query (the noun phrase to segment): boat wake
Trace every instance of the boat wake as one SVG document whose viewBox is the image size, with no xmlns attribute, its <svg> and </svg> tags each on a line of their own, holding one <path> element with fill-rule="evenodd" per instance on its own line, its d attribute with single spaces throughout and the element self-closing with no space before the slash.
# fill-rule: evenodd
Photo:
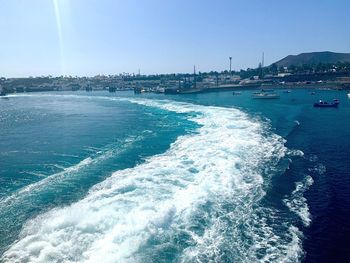
<svg viewBox="0 0 350 263">
<path fill-rule="evenodd" d="M 311 176 L 309 176 L 309 175 L 305 177 L 303 181 L 299 182 L 296 183 L 296 187 L 295 189 L 292 193 L 290 197 L 283 200 L 284 202 L 291 211 L 295 213 L 301 218 L 304 225 L 306 227 L 310 226 L 311 220 L 311 215 L 309 211 L 309 209 L 306 198 L 305 199 L 304 194 L 314 182 Z"/>
<path fill-rule="evenodd" d="M 27 222 L 24 227 L 17 241 L 11 245 L 1 258 L 5 262 L 97 262 L 147 262 L 164 261 L 197 262 L 266 262 L 297 261 L 302 257 L 301 232 L 290 222 L 281 216 L 275 208 L 262 206 L 261 201 L 265 195 L 275 168 L 287 151 L 282 138 L 270 132 L 266 125 L 235 109 L 195 105 L 187 103 L 134 99 L 122 99 L 145 106 L 183 114 L 200 126 L 194 133 L 179 137 L 165 153 L 148 158 L 144 163 L 129 169 L 117 171 L 109 178 L 93 187 L 85 198 L 67 207 L 53 209 Z"/>
</svg>

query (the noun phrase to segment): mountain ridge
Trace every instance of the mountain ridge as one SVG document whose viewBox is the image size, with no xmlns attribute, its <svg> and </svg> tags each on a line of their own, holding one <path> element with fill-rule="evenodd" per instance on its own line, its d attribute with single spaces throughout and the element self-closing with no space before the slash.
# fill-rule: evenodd
<svg viewBox="0 0 350 263">
<path fill-rule="evenodd" d="M 282 59 L 272 64 L 276 64 L 279 67 L 289 67 L 293 65 L 296 66 L 301 66 L 305 64 L 311 64 L 315 65 L 320 63 L 327 64 L 341 62 L 349 62 L 350 64 L 350 53 L 340 53 L 328 51 L 323 51 L 319 52 L 311 52 L 301 53 L 297 55 L 289 55 Z"/>
</svg>

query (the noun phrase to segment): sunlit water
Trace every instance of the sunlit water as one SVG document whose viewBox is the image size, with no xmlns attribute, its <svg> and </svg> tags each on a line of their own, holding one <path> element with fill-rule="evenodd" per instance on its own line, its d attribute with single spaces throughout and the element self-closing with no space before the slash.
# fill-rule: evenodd
<svg viewBox="0 0 350 263">
<path fill-rule="evenodd" d="M 1 260 L 5 262 L 102 262 L 157 262 L 296 262 L 304 260 L 310 262 L 335 259 L 344 260 L 350 256 L 347 246 L 350 232 L 349 140 L 350 130 L 350 106 L 345 92 L 319 90 L 314 97 L 305 89 L 281 94 L 280 100 L 251 100 L 251 90 L 235 96 L 228 92 L 182 96 L 134 95 L 130 92 L 111 94 L 100 92 L 53 93 L 10 96 L 6 99 L 0 99 L 0 248 Z M 311 103 L 320 98 L 327 99 L 340 98 L 341 102 L 339 109 L 314 109 Z"/>
</svg>

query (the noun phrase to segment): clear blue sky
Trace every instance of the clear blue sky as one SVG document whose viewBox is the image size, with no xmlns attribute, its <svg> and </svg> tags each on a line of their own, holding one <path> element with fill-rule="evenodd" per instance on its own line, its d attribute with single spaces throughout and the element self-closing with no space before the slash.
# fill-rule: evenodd
<svg viewBox="0 0 350 263">
<path fill-rule="evenodd" d="M 0 0 L 0 76 L 10 77 L 48 75 L 80 75 L 113 74 L 127 72 L 136 74 L 139 68 L 143 74 L 181 72 L 191 72 L 195 63 L 199 71 L 222 70 L 227 69 L 229 64 L 228 56 L 232 56 L 233 69 L 238 69 L 257 66 L 261 58 L 261 53 L 265 51 L 265 64 L 269 64 L 287 55 L 311 51 L 323 51 L 350 52 L 350 0 L 306 0 L 302 1 L 258 0 L 131 0 Z"/>
</svg>

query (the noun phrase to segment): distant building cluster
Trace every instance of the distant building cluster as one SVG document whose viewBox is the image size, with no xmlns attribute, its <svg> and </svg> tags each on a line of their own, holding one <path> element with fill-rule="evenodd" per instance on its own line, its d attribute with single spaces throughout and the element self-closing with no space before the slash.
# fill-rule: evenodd
<svg viewBox="0 0 350 263">
<path fill-rule="evenodd" d="M 312 84 L 331 83 L 348 88 L 350 85 L 350 63 L 345 63 L 325 64 L 279 67 L 275 64 L 264 68 L 260 62 L 259 68 L 236 71 L 227 71 L 218 72 L 214 71 L 201 73 L 203 72 L 188 74 L 170 74 L 148 75 L 133 74 L 105 75 L 99 75 L 92 77 L 79 77 L 65 76 L 55 77 L 49 76 L 22 78 L 0 78 L 0 95 L 4 95 L 10 93 L 35 92 L 54 91 L 74 91 L 83 90 L 87 91 L 98 90 L 106 90 L 113 92 L 120 90 L 133 90 L 137 93 L 147 92 L 166 93 L 187 93 L 213 90 L 218 89 L 222 90 L 239 87 L 253 87 L 263 85 L 299 85 Z"/>
</svg>

